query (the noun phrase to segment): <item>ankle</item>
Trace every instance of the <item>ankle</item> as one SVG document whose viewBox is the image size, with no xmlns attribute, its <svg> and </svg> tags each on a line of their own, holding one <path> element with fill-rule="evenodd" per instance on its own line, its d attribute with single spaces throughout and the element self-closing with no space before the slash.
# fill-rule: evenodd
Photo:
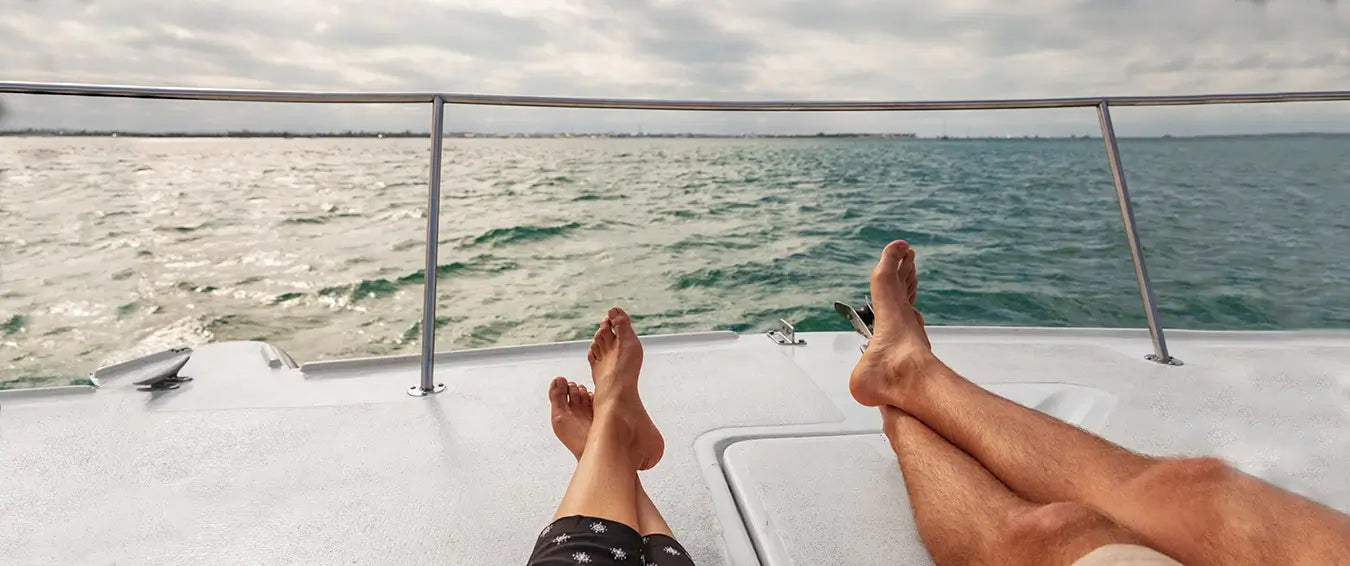
<svg viewBox="0 0 1350 566">
<path fill-rule="evenodd" d="M 615 403 L 611 403 L 604 406 L 596 406 L 591 435 L 600 435 L 606 438 L 623 441 L 631 440 L 636 435 L 636 424 L 629 411 L 624 410 Z"/>
<path fill-rule="evenodd" d="M 918 389 L 928 381 L 930 376 L 946 370 L 946 366 L 930 350 L 923 348 L 915 348 L 896 357 L 888 368 L 891 378 L 887 382 L 888 387 L 887 396 L 896 400 L 908 399 L 919 393 Z M 897 403 L 890 403 L 894 406 L 903 409 L 903 406 Z"/>
</svg>

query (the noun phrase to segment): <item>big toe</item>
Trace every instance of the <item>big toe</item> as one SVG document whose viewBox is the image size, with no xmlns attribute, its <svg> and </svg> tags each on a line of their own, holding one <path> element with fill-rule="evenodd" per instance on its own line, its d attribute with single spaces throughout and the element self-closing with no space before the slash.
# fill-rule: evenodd
<svg viewBox="0 0 1350 566">
<path fill-rule="evenodd" d="M 899 274 L 900 264 L 905 258 L 910 249 L 908 243 L 902 240 L 890 242 L 883 250 L 879 261 L 871 276 L 870 283 L 872 295 L 877 302 L 885 302 L 898 299 L 903 301 L 906 290 Z"/>
<path fill-rule="evenodd" d="M 637 337 L 632 325 L 630 316 L 622 309 L 616 306 L 611 308 L 608 313 L 608 317 L 611 322 L 614 332 L 619 338 L 625 340 L 636 339 Z"/>
<path fill-rule="evenodd" d="M 563 409 L 568 404 L 568 383 L 566 379 L 562 377 L 555 377 L 548 386 L 548 396 L 552 409 Z"/>
</svg>

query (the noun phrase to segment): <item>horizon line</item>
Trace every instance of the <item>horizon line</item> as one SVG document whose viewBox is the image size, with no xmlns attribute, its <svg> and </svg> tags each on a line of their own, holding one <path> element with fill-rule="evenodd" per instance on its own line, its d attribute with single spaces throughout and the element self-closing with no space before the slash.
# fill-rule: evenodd
<svg viewBox="0 0 1350 566">
<path fill-rule="evenodd" d="M 614 138 L 618 139 L 665 138 L 856 138 L 903 139 L 1101 139 L 1100 134 L 1015 134 L 961 135 L 940 134 L 922 135 L 912 132 L 844 132 L 776 133 L 746 132 L 732 133 L 694 132 L 504 132 L 445 131 L 442 136 L 455 139 L 494 138 Z M 57 128 L 24 128 L 20 129 L 0 129 L 0 137 L 106 137 L 161 138 L 430 138 L 430 131 L 386 131 L 378 130 L 318 131 L 254 130 L 247 129 L 216 131 L 156 131 L 108 129 L 76 130 Z M 1268 132 L 1178 134 L 1173 133 L 1118 136 L 1123 139 L 1176 139 L 1199 138 L 1350 135 L 1350 131 L 1272 131 Z"/>
</svg>

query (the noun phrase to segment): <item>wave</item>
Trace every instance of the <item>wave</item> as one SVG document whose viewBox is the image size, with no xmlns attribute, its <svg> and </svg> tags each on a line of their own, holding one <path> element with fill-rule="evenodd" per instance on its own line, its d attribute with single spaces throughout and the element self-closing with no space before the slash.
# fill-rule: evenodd
<svg viewBox="0 0 1350 566">
<path fill-rule="evenodd" d="M 4 323 L 0 325 L 0 332 L 7 336 L 23 331 L 25 327 L 25 317 L 21 315 L 13 315 Z"/>
<path fill-rule="evenodd" d="M 406 286 L 421 286 L 425 280 L 425 270 L 418 270 L 391 280 L 383 278 L 364 279 L 350 284 L 334 285 L 321 288 L 314 296 L 337 298 L 353 302 L 381 298 L 393 295 Z M 459 261 L 438 265 L 436 269 L 437 279 L 464 274 L 490 274 L 518 269 L 520 264 L 510 261 L 504 261 L 490 255 L 485 254 L 464 262 Z M 303 299 L 308 294 L 300 292 L 286 292 L 272 298 L 272 304 L 286 303 Z"/>
<path fill-rule="evenodd" d="M 489 245 L 494 246 L 534 242 L 540 241 L 570 233 L 582 227 L 581 223 L 569 222 L 569 223 L 547 226 L 525 225 L 506 228 L 495 228 L 476 236 L 469 241 L 469 246 Z"/>
<path fill-rule="evenodd" d="M 354 302 L 366 299 L 380 298 L 394 294 L 399 290 L 399 285 L 386 279 L 379 278 L 363 280 L 353 284 L 333 286 L 323 288 L 318 291 L 318 295 L 332 297 L 344 297 Z"/>
</svg>

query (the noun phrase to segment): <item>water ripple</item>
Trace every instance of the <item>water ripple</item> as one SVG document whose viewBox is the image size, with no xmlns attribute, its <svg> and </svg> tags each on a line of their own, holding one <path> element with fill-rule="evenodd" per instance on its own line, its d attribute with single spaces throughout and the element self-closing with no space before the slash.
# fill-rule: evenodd
<svg viewBox="0 0 1350 566">
<path fill-rule="evenodd" d="M 438 346 L 456 348 L 585 338 L 609 304 L 627 305 L 644 331 L 762 330 L 778 318 L 793 318 L 803 330 L 846 330 L 829 302 L 861 300 L 877 249 L 891 239 L 908 238 L 920 252 L 920 306 L 929 321 L 944 324 L 1143 326 L 1143 317 L 1112 185 L 1099 141 L 655 140 L 478 140 L 447 140 L 441 219 Z M 69 382 L 99 365 L 160 349 L 212 340 L 265 339 L 303 359 L 417 352 L 424 262 L 426 146 L 424 140 L 180 140 L 3 138 L 0 152 L 0 387 Z M 1163 323 L 1168 327 L 1246 329 L 1350 326 L 1349 198 L 1348 137 L 1121 141 Z"/>
</svg>

